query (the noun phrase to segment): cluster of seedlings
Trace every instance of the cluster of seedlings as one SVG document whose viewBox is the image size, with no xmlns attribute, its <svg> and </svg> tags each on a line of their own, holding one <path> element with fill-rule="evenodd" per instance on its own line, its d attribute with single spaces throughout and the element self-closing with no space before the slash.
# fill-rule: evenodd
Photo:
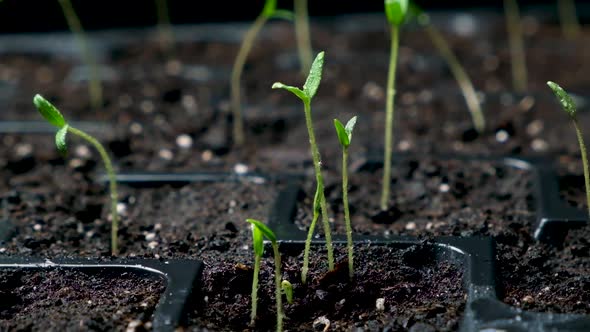
<svg viewBox="0 0 590 332">
<path fill-rule="evenodd" d="M 305 245 L 301 273 L 301 281 L 306 284 L 312 240 L 319 217 L 321 219 L 327 252 L 328 270 L 335 270 L 334 252 L 323 177 L 321 157 L 314 131 L 311 105 L 320 85 L 324 63 L 325 52 L 320 52 L 313 61 L 307 10 L 307 0 L 294 0 L 294 11 L 278 9 L 276 0 L 267 0 L 260 14 L 246 33 L 234 64 L 231 76 L 231 107 L 233 114 L 233 139 L 236 146 L 244 145 L 245 139 L 241 110 L 241 90 L 240 83 L 244 67 L 257 35 L 269 19 L 276 18 L 294 21 L 302 72 L 310 72 L 302 88 L 288 85 L 278 82 L 273 84 L 271 88 L 286 90 L 302 100 L 315 176 L 316 186 L 312 209 L 313 213 Z M 431 24 L 428 14 L 408 0 L 384 0 L 384 7 L 391 34 L 389 69 L 387 75 L 383 173 L 380 207 L 385 211 L 389 206 L 392 162 L 396 71 L 399 45 L 400 30 L 409 20 L 414 19 L 424 28 L 438 51 L 446 61 L 464 96 L 475 128 L 480 133 L 485 130 L 485 119 L 471 80 L 441 34 Z M 36 94 L 34 104 L 42 116 L 52 125 L 58 128 L 55 138 L 57 149 L 62 153 L 66 153 L 66 135 L 70 133 L 85 140 L 95 147 L 103 161 L 109 178 L 111 217 L 111 255 L 118 255 L 117 183 L 110 157 L 103 146 L 92 136 L 70 125 L 55 106 L 41 96 Z M 251 325 L 256 324 L 257 310 L 258 277 L 264 250 L 264 239 L 268 240 L 272 246 L 275 268 L 275 292 L 277 319 L 277 331 L 282 331 L 284 318 L 282 297 L 284 293 L 288 302 L 293 302 L 293 288 L 290 282 L 281 278 L 281 261 L 278 240 L 273 231 L 259 220 L 247 219 L 251 225 L 254 256 L 254 270 L 251 300 Z M 334 118 L 336 136 L 342 148 L 342 200 L 346 229 L 349 278 L 354 278 L 354 252 L 351 219 L 348 203 L 348 156 L 357 116 L 344 123 Z M 504 0 L 513 59 L 513 83 L 516 91 L 524 91 L 526 87 L 526 69 L 516 0 Z M 69 0 L 58 0 L 70 26 L 82 48 L 84 56 L 92 71 L 89 88 L 92 105 L 98 108 L 102 105 L 102 95 L 97 65 L 84 36 L 84 30 Z M 584 169 L 585 182 L 590 216 L 590 179 L 586 151 L 581 130 L 577 120 L 576 107 L 571 97 L 557 83 L 547 82 L 550 87 L 571 119 L 578 137 Z M 173 40 L 166 0 L 156 0 L 161 41 L 164 48 L 170 49 Z M 576 34 L 579 29 L 572 11 L 574 7 L 571 0 L 560 0 L 560 8 L 564 23 L 564 31 L 570 36 Z"/>
</svg>

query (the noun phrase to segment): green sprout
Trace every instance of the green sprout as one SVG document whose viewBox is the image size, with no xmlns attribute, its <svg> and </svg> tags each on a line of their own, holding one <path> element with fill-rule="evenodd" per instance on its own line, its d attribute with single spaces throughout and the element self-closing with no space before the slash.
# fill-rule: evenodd
<svg viewBox="0 0 590 332">
<path fill-rule="evenodd" d="M 80 20 L 75 11 L 70 0 L 58 0 L 70 29 L 74 35 L 83 55 L 84 59 L 89 70 L 89 76 L 88 87 L 91 104 L 94 109 L 100 109 L 103 105 L 102 86 L 101 84 L 98 65 L 94 56 L 88 44 L 86 36 Z"/>
<path fill-rule="evenodd" d="M 565 37 L 569 39 L 575 39 L 580 33 L 581 28 L 578 19 L 576 10 L 576 6 L 574 0 L 557 0 L 557 4 L 562 30 Z"/>
<path fill-rule="evenodd" d="M 310 35 L 308 8 L 308 0 L 294 0 L 295 27 L 298 50 L 302 74 L 304 75 L 309 71 L 311 67 L 313 54 Z"/>
<path fill-rule="evenodd" d="M 66 136 L 68 132 L 80 137 L 94 146 L 99 153 L 104 163 L 108 176 L 109 180 L 111 208 L 111 252 L 113 256 L 118 254 L 118 220 L 117 205 L 118 199 L 116 177 L 111 160 L 101 143 L 93 137 L 82 131 L 71 126 L 64 118 L 58 109 L 48 101 L 38 94 L 33 99 L 34 104 L 41 115 L 51 124 L 59 128 L 55 137 L 55 142 L 58 150 L 63 156 L 67 151 L 66 140 Z"/>
<path fill-rule="evenodd" d="M 251 224 L 254 256 L 254 268 L 252 288 L 251 299 L 251 318 L 250 325 L 254 327 L 257 314 L 258 290 L 259 277 L 261 260 L 262 259 L 264 250 L 263 235 L 260 229 Z"/>
<path fill-rule="evenodd" d="M 321 212 L 321 192 L 323 192 L 323 186 L 317 183 L 316 187 L 316 191 L 314 196 L 313 209 L 313 214 L 312 221 L 309 228 L 305 244 L 303 262 L 302 270 L 301 275 L 302 283 L 305 284 L 307 280 L 307 275 L 309 267 L 309 256 L 311 248 L 311 244 L 313 237 L 314 232 L 318 218 Z"/>
<path fill-rule="evenodd" d="M 311 101 L 318 89 L 321 81 L 324 58 L 324 52 L 320 52 L 316 57 L 312 64 L 309 74 L 302 89 L 284 84 L 279 82 L 274 83 L 272 89 L 283 89 L 292 93 L 300 99 L 304 105 L 304 110 L 314 168 L 316 179 L 317 188 L 316 192 L 319 198 L 323 225 L 326 243 L 328 259 L 328 265 L 330 271 L 334 270 L 334 259 L 332 241 L 328 214 L 324 192 L 324 182 L 321 170 L 321 156 L 316 141 L 311 114 Z M 310 227 L 309 232 L 313 232 L 314 228 Z M 311 241 L 309 235 L 306 244 Z"/>
<path fill-rule="evenodd" d="M 385 0 L 385 13 L 390 24 L 391 32 L 390 58 L 388 74 L 386 101 L 386 111 L 384 165 L 382 185 L 382 192 L 380 206 L 382 210 L 386 210 L 389 198 L 391 177 L 391 161 L 393 146 L 393 131 L 394 109 L 395 83 L 395 79 L 399 42 L 399 31 L 401 26 L 405 21 L 408 10 L 408 0 Z"/>
<path fill-rule="evenodd" d="M 163 50 L 170 51 L 174 42 L 174 37 L 172 29 L 167 0 L 155 0 L 156 9 L 157 13 L 158 25 L 157 23 L 158 31 L 158 35 L 160 46 Z"/>
<path fill-rule="evenodd" d="M 485 120 L 481 106 L 472 82 L 465 70 L 451 49 L 448 43 L 443 36 L 431 23 L 429 15 L 412 2 L 411 8 L 417 18 L 418 22 L 425 30 L 432 42 L 448 65 L 458 85 L 462 92 L 472 119 L 475 128 L 480 135 L 485 129 Z"/>
<path fill-rule="evenodd" d="M 271 243 L 273 250 L 275 269 L 275 293 L 277 312 L 277 324 L 276 331 L 281 332 L 283 329 L 283 320 L 284 316 L 282 306 L 282 292 L 281 269 L 281 259 L 277 239 L 273 231 L 260 221 L 252 219 L 245 220 L 253 226 L 253 235 L 255 256 L 262 256 L 263 248 L 263 243 L 262 238 L 266 237 Z M 256 310 L 255 301 L 255 292 L 257 292 L 257 285 L 253 285 L 252 294 L 253 296 L 252 301 L 253 309 L 251 322 L 253 323 L 256 314 L 254 310 Z M 258 280 L 258 272 L 255 266 L 255 273 L 254 278 Z M 257 231 L 259 235 L 255 235 Z"/>
<path fill-rule="evenodd" d="M 348 151 L 352 138 L 353 129 L 356 123 L 357 117 L 355 116 L 349 120 L 345 127 L 338 119 L 334 119 L 334 124 L 339 141 L 343 149 L 342 160 L 342 185 L 343 203 L 345 218 L 347 239 L 348 253 L 349 276 L 351 280 L 354 276 L 353 261 L 353 254 L 352 231 L 348 200 L 348 173 L 347 169 Z"/>
<path fill-rule="evenodd" d="M 587 152 L 583 136 L 577 117 L 577 111 L 576 106 L 572 98 L 556 83 L 549 81 L 546 84 L 551 88 L 561 105 L 563 110 L 568 114 L 574 126 L 576 133 L 580 149 L 583 165 L 587 203 L 588 213 L 590 217 L 590 174 L 587 156 Z"/>
<path fill-rule="evenodd" d="M 286 10 L 281 10 L 277 9 L 277 0 L 266 0 L 265 4 L 261 12 L 250 27 L 246 33 L 243 40 L 233 65 L 231 76 L 231 107 L 233 115 L 233 136 L 234 142 L 237 146 L 241 146 L 245 143 L 245 138 L 241 106 L 241 89 L 240 85 L 242 73 L 248 56 L 260 31 L 268 20 L 272 18 L 281 18 L 289 20 L 293 20 L 293 14 Z"/>
<path fill-rule="evenodd" d="M 281 285 L 281 287 L 286 297 L 288 303 L 291 304 L 293 303 L 293 287 L 291 283 L 287 280 L 282 280 Z"/>
<path fill-rule="evenodd" d="M 511 60 L 512 76 L 513 86 L 516 91 L 520 93 L 526 92 L 527 84 L 527 72 L 525 55 L 525 51 L 521 21 L 518 4 L 516 0 L 504 0 L 504 5 L 507 27 Z"/>
</svg>

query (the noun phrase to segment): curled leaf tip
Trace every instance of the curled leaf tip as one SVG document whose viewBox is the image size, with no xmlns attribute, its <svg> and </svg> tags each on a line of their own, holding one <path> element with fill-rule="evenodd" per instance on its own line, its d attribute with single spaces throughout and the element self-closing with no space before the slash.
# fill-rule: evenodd
<svg viewBox="0 0 590 332">
<path fill-rule="evenodd" d="M 571 117 L 576 117 L 576 107 L 575 103 L 569 94 L 562 88 L 557 84 L 551 81 L 548 81 L 547 84 L 551 89 L 554 93 L 561 105 L 564 111 Z"/>
</svg>

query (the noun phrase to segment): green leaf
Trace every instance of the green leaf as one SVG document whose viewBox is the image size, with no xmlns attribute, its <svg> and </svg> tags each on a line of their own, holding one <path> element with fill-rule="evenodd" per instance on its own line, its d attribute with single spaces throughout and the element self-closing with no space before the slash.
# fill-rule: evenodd
<svg viewBox="0 0 590 332">
<path fill-rule="evenodd" d="M 265 237 L 271 241 L 271 242 L 276 243 L 277 240 L 275 235 L 273 231 L 260 221 L 252 219 L 246 219 L 246 222 L 250 223 L 255 227 L 259 229 Z"/>
<path fill-rule="evenodd" d="M 310 72 L 303 87 L 303 90 L 310 100 L 314 97 L 319 87 L 322 77 L 322 73 L 324 61 L 324 53 L 322 50 L 316 57 L 313 62 L 311 67 Z"/>
<path fill-rule="evenodd" d="M 384 0 L 385 8 L 385 12 L 389 23 L 394 25 L 399 26 L 405 21 L 408 10 L 408 0 Z"/>
<path fill-rule="evenodd" d="M 262 11 L 262 15 L 269 18 L 273 16 L 275 13 L 277 5 L 277 0 L 266 0 L 265 4 Z"/>
<path fill-rule="evenodd" d="M 279 10 L 275 10 L 271 18 L 282 19 L 289 21 L 294 21 L 294 14 L 292 11 L 280 9 Z"/>
<path fill-rule="evenodd" d="M 58 152 L 63 156 L 65 156 L 67 152 L 66 140 L 66 136 L 68 131 L 69 125 L 66 124 L 61 128 L 57 131 L 55 138 L 55 142 Z"/>
<path fill-rule="evenodd" d="M 350 144 L 352 140 L 352 134 L 357 121 L 357 116 L 355 116 L 349 120 L 346 125 L 345 128 L 347 135 L 348 135 L 349 143 Z"/>
<path fill-rule="evenodd" d="M 57 108 L 44 98 L 38 94 L 34 97 L 33 101 L 40 114 L 51 124 L 59 128 L 63 128 L 62 127 L 67 124 L 64 118 Z"/>
<path fill-rule="evenodd" d="M 264 250 L 263 238 L 263 234 L 260 229 L 253 224 L 251 224 L 253 241 L 253 246 L 254 252 L 257 257 L 262 257 Z"/>
<path fill-rule="evenodd" d="M 570 117 L 575 118 L 577 110 L 576 111 L 576 106 L 573 100 L 566 91 L 557 84 L 551 81 L 548 81 L 547 84 L 552 90 L 560 103 L 564 111 L 566 111 Z"/>
<path fill-rule="evenodd" d="M 272 86 L 272 89 L 283 89 L 289 91 L 305 102 L 308 102 L 310 99 L 306 93 L 297 87 L 289 86 L 279 82 L 275 82 Z"/>
<path fill-rule="evenodd" d="M 346 130 L 344 126 L 338 119 L 334 119 L 334 124 L 340 144 L 345 148 L 346 148 L 350 145 L 350 141 Z"/>
</svg>

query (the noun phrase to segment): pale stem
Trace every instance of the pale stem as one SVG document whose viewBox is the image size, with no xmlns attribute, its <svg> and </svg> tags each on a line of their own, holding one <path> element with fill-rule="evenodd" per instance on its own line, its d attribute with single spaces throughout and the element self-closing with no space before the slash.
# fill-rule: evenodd
<svg viewBox="0 0 590 332">
<path fill-rule="evenodd" d="M 117 190 L 116 174 L 115 174 L 110 157 L 100 142 L 99 142 L 93 137 L 80 130 L 69 126 L 67 131 L 82 138 L 94 146 L 99 153 L 104 163 L 109 180 L 110 197 L 111 219 L 111 252 L 114 257 L 118 254 L 118 230 L 119 220 L 117 210 L 118 197 Z"/>
<path fill-rule="evenodd" d="M 279 251 L 278 243 L 272 242 L 273 251 L 275 264 L 275 288 L 276 286 L 275 292 L 277 312 L 277 323 L 276 332 L 283 332 L 283 319 L 284 317 L 282 305 L 281 279 L 282 281 L 281 268 L 281 259 Z"/>
<path fill-rule="evenodd" d="M 485 120 L 481 106 L 475 90 L 471 80 L 444 38 L 429 22 L 424 27 L 426 31 L 433 43 L 447 63 L 461 90 L 464 97 L 473 121 L 475 129 L 480 133 L 484 132 L 485 126 Z"/>
<path fill-rule="evenodd" d="M 302 75 L 306 75 L 309 71 L 311 67 L 313 54 L 310 36 L 309 18 L 308 11 L 308 0 L 295 0 L 294 4 L 295 26 L 299 57 L 300 58 Z"/>
<path fill-rule="evenodd" d="M 353 253 L 352 230 L 349 208 L 348 197 L 348 173 L 347 169 L 348 149 L 347 147 L 344 147 L 342 157 L 342 182 L 343 204 L 345 219 L 347 240 L 348 250 L 348 258 L 349 276 L 351 280 L 354 276 L 353 261 Z"/>
<path fill-rule="evenodd" d="M 253 276 L 252 291 L 251 298 L 252 304 L 251 317 L 251 321 L 250 323 L 252 327 L 253 325 L 254 327 L 256 318 L 257 312 L 257 297 L 259 277 L 261 258 L 260 256 L 255 255 L 254 269 Z"/>
<path fill-rule="evenodd" d="M 332 242 L 331 233 L 328 214 L 324 192 L 324 183 L 321 171 L 321 160 L 320 153 L 317 146 L 311 117 L 311 108 L 309 100 L 304 100 L 304 108 L 307 128 L 309 136 L 310 146 L 318 188 L 321 188 L 320 197 L 320 203 L 322 219 L 327 250 L 329 270 L 334 270 L 334 260 Z"/>
<path fill-rule="evenodd" d="M 577 15 L 576 8 L 574 0 L 557 0 L 557 4 L 558 8 L 561 25 L 564 36 L 569 39 L 575 39 L 579 34 L 581 30 Z"/>
<path fill-rule="evenodd" d="M 394 109 L 395 85 L 395 77 L 399 43 L 399 27 L 392 25 L 391 28 L 391 49 L 388 75 L 386 99 L 386 117 L 385 140 L 384 144 L 385 148 L 384 153 L 384 157 L 382 187 L 382 192 L 380 206 L 382 210 L 387 210 L 390 193 L 391 171 L 391 164 L 393 148 L 393 131 Z"/>
<path fill-rule="evenodd" d="M 155 0 L 158 20 L 158 32 L 160 45 L 162 49 L 168 51 L 171 49 L 174 42 L 174 37 L 172 29 L 167 0 Z"/>
<path fill-rule="evenodd" d="M 517 0 L 504 0 L 504 4 L 508 34 L 511 60 L 513 86 L 516 92 L 523 93 L 527 87 L 527 74 L 524 41 L 521 20 Z"/>
<path fill-rule="evenodd" d="M 238 146 L 243 145 L 245 140 L 241 107 L 241 89 L 240 85 L 242 73 L 248 56 L 260 31 L 268 19 L 267 15 L 261 14 L 256 19 L 246 33 L 233 65 L 231 76 L 231 107 L 233 114 L 233 133 L 234 143 Z"/>
<path fill-rule="evenodd" d="M 58 0 L 70 29 L 73 32 L 77 42 L 82 52 L 84 60 L 89 70 L 89 78 L 88 82 L 89 94 L 92 106 L 95 110 L 99 109 L 103 106 L 102 95 L 102 88 L 100 80 L 98 64 L 87 42 L 85 32 L 77 15 L 72 5 L 70 0 Z"/>
<path fill-rule="evenodd" d="M 587 202 L 587 207 L 589 216 L 590 218 L 590 174 L 587 156 L 587 152 L 582 132 L 579 126 L 577 118 L 573 118 L 573 122 L 575 129 L 580 148 L 583 163 L 583 167 L 585 182 L 585 186 Z"/>
</svg>

